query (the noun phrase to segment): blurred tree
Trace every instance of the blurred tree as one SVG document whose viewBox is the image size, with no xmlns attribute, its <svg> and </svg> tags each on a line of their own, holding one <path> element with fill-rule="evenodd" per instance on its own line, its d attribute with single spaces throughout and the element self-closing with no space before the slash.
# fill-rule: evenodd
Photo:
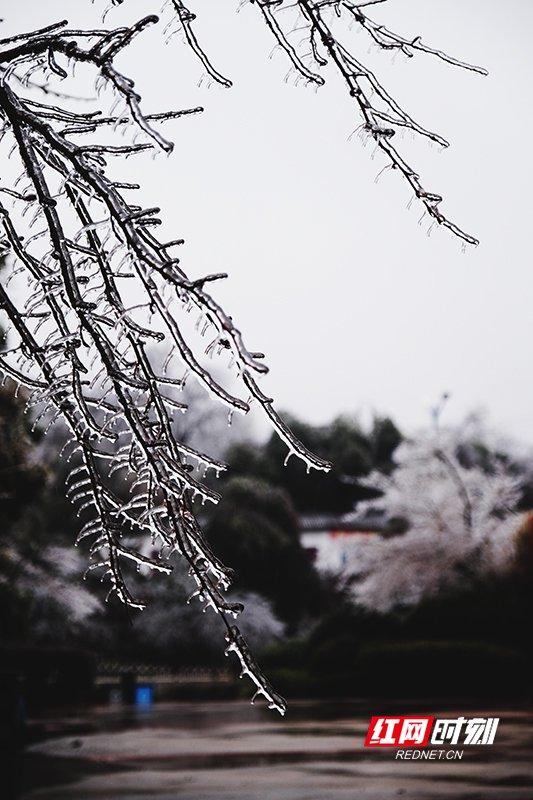
<svg viewBox="0 0 533 800">
<path fill-rule="evenodd" d="M 126 632 L 123 624 L 114 625 L 113 634 L 113 649 L 133 661 L 159 661 L 175 668 L 200 665 L 226 667 L 227 663 L 221 648 L 222 639 L 216 616 L 209 612 L 204 615 L 197 604 L 187 603 L 190 592 L 187 571 L 181 562 L 177 562 L 173 573 L 162 580 L 155 580 L 148 576 L 136 578 L 140 594 L 148 601 L 146 611 L 142 616 L 132 617 L 132 627 Z M 241 617 L 242 631 L 255 651 L 259 652 L 282 635 L 284 626 L 273 613 L 269 602 L 256 594 L 231 591 L 232 602 L 242 602 L 245 607 Z M 115 603 L 114 617 L 121 608 Z"/>
<path fill-rule="evenodd" d="M 390 476 L 376 471 L 364 481 L 382 493 L 378 504 L 388 516 L 407 520 L 408 533 L 391 539 L 376 537 L 363 545 L 359 542 L 353 543 L 346 572 L 353 584 L 354 598 L 367 608 L 380 612 L 418 605 L 424 600 L 483 576 L 502 574 L 509 566 L 513 557 L 517 524 L 516 510 L 521 496 L 521 477 L 503 460 L 487 446 L 479 448 L 484 435 L 477 422 L 469 418 L 463 426 L 431 429 L 402 444 L 396 455 L 396 467 Z M 481 453 L 481 461 L 476 460 L 475 453 Z"/>
<path fill-rule="evenodd" d="M 0 589 L 0 640 L 5 642 L 25 632 L 28 620 L 29 606 L 27 598 L 17 585 L 18 567 L 12 533 L 16 521 L 24 511 L 28 496 L 39 495 L 44 483 L 44 474 L 40 466 L 32 462 L 30 455 L 32 443 L 26 423 L 23 400 L 16 398 L 6 387 L 0 391 Z"/>
<path fill-rule="evenodd" d="M 0 526 L 4 534 L 1 539 L 5 539 L 6 527 L 21 514 L 29 498 L 33 497 L 42 490 L 45 482 L 46 474 L 42 465 L 35 460 L 34 447 L 38 436 L 30 430 L 25 412 L 25 397 L 17 398 L 9 388 L 5 387 L 0 390 Z"/>
<path fill-rule="evenodd" d="M 402 437 L 391 419 L 376 417 L 369 432 L 365 432 L 355 419 L 345 416 L 340 416 L 327 426 L 312 426 L 291 417 L 287 420 L 296 434 L 308 442 L 313 451 L 330 461 L 333 466 L 329 473 L 312 472 L 309 476 L 296 459 L 290 459 L 284 466 L 284 446 L 277 437 L 271 436 L 262 449 L 251 443 L 240 443 L 231 447 L 227 457 L 230 467 L 229 475 L 250 475 L 286 489 L 298 512 L 342 513 L 351 510 L 357 501 L 376 496 L 376 492 L 360 484 L 358 479 L 375 470 L 388 474 L 393 467 L 392 456 Z"/>
<path fill-rule="evenodd" d="M 34 456 L 34 446 L 39 437 L 38 433 L 32 430 L 25 412 L 28 393 L 9 378 L 4 378 L 0 390 L 0 529 L 2 533 L 0 548 L 8 540 L 6 528 L 22 511 L 27 500 L 41 490 L 44 485 L 45 475 L 42 465 L 38 464 Z M 4 350 L 7 339 L 7 332 L 0 327 L 0 352 Z M 0 253 L 0 273 L 6 266 L 6 257 Z"/>
<path fill-rule="evenodd" d="M 29 498 L 40 497 L 45 483 L 47 473 L 35 458 L 35 446 L 39 435 L 32 431 L 25 413 L 27 397 L 24 390 L 17 392 L 14 383 L 9 379 L 4 381 L 0 392 L 0 641 L 5 642 L 24 634 L 27 628 L 30 605 L 28 599 L 16 584 L 16 579 L 19 573 L 12 534 L 13 527 L 25 510 Z M 6 332 L 0 328 L 1 351 L 6 340 Z M 6 266 L 5 257 L 0 257 L 0 271 Z"/>
<path fill-rule="evenodd" d="M 74 509 L 64 496 L 63 485 L 67 469 L 60 463 L 47 464 L 47 443 L 40 443 L 40 428 L 33 429 L 32 421 L 26 412 L 26 398 L 22 392 L 16 395 L 10 381 L 0 390 L 0 607 L 0 640 L 2 644 L 36 642 L 64 643 L 83 630 L 89 618 L 100 604 L 80 582 L 84 569 L 80 556 L 71 548 L 77 526 Z"/>
<path fill-rule="evenodd" d="M 236 571 L 235 588 L 239 591 L 256 592 L 271 601 L 275 612 L 292 629 L 307 615 L 318 614 L 323 598 L 323 591 L 319 577 L 300 543 L 297 518 L 289 496 L 281 489 L 273 487 L 263 480 L 241 477 L 229 480 L 223 497 L 212 516 L 207 528 L 207 535 L 216 554 L 233 565 Z"/>
</svg>

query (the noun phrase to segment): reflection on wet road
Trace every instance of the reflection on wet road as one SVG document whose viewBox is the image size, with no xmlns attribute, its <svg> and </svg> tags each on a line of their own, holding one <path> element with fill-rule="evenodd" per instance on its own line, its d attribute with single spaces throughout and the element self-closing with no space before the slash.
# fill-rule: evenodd
<svg viewBox="0 0 533 800">
<path fill-rule="evenodd" d="M 396 761 L 394 750 L 376 751 L 363 750 L 362 743 L 370 714 L 356 703 L 293 703 L 285 720 L 244 702 L 160 704 L 144 709 L 97 709 L 82 717 L 56 721 L 59 730 L 67 723 L 73 733 L 53 737 L 27 748 L 24 766 L 33 786 L 24 793 L 24 800 L 87 800 L 98 797 L 107 800 L 341 800 L 430 800 L 437 797 L 457 800 L 531 800 L 533 796 L 533 712 L 478 708 L 468 709 L 468 715 L 498 716 L 502 718 L 494 746 L 465 748 L 463 761 Z M 456 716 L 466 709 L 442 711 L 443 716 Z M 404 713 L 415 712 L 417 707 L 405 707 Z M 440 713 L 438 708 L 425 713 Z"/>
</svg>

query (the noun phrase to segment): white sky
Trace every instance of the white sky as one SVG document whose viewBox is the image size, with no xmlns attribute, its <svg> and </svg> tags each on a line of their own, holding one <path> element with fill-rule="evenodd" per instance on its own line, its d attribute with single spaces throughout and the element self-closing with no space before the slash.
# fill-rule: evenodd
<svg viewBox="0 0 533 800">
<path fill-rule="evenodd" d="M 165 130 L 177 145 L 171 158 L 130 160 L 131 177 L 142 182 L 144 205 L 162 205 L 167 238 L 184 237 L 183 266 L 194 277 L 215 271 L 228 271 L 231 278 L 214 291 L 241 328 L 250 348 L 266 351 L 272 372 L 264 384 L 279 406 L 315 423 L 325 422 L 341 411 L 389 413 L 405 430 L 428 422 L 428 407 L 444 389 L 453 393 L 448 420 L 476 408 L 486 408 L 492 425 L 533 444 L 533 389 L 531 317 L 533 294 L 530 259 L 531 103 L 533 4 L 527 0 L 392 0 L 375 8 L 373 16 L 404 35 L 422 34 L 424 41 L 490 70 L 488 79 L 456 69 L 423 56 L 393 63 L 390 54 L 367 54 L 369 40 L 354 30 L 352 39 L 361 58 L 369 58 L 400 102 L 424 125 L 443 134 L 453 144 L 446 152 L 406 136 L 405 147 L 425 186 L 444 195 L 447 215 L 481 239 L 481 245 L 462 254 L 460 243 L 447 232 L 417 225 L 422 211 L 415 203 L 408 212 L 409 191 L 396 173 L 386 172 L 377 184 L 373 181 L 385 162 L 350 133 L 361 123 L 336 73 L 327 73 L 328 84 L 317 92 L 294 81 L 282 52 L 272 53 L 272 41 L 255 7 L 247 5 L 236 15 L 237 0 L 190 0 L 187 5 L 198 13 L 197 33 L 216 66 L 235 82 L 232 90 L 197 83 L 203 71 L 177 36 L 165 49 L 158 25 L 141 36 L 119 63 L 145 96 L 145 111 L 205 105 L 205 114 L 170 123 Z M 4 35 L 66 18 L 74 25 L 95 25 L 106 2 L 83 0 L 0 0 Z M 105 24 L 110 27 L 159 10 L 158 0 L 129 0 L 109 13 Z"/>
</svg>

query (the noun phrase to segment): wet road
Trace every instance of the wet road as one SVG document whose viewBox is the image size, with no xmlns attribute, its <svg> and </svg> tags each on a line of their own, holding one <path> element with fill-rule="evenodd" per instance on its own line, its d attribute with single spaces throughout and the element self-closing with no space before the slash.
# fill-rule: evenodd
<svg viewBox="0 0 533 800">
<path fill-rule="evenodd" d="M 396 761 L 395 750 L 369 751 L 361 747 L 370 715 L 357 703 L 293 703 L 285 720 L 243 702 L 176 703 L 136 709 L 97 708 L 87 716 L 54 721 L 59 730 L 67 723 L 72 733 L 55 736 L 27 748 L 23 767 L 31 785 L 23 794 L 24 800 L 144 800 L 334 800 L 429 800 L 440 798 L 459 800 L 533 800 L 533 712 L 482 708 L 446 710 L 442 716 L 476 715 L 502 717 L 494 746 L 464 748 L 463 761 Z M 404 706 L 402 712 L 411 713 L 418 709 Z M 376 706 L 374 713 L 386 710 Z M 439 708 L 425 713 L 439 713 Z"/>
</svg>

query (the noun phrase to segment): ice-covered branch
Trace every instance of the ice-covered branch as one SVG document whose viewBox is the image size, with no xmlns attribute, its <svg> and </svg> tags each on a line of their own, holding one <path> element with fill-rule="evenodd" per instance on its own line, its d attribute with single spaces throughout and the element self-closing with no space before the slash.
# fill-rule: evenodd
<svg viewBox="0 0 533 800">
<path fill-rule="evenodd" d="M 161 12 L 169 10 L 170 14 L 170 19 L 163 28 L 163 33 L 167 44 L 178 31 L 182 32 L 186 43 L 204 69 L 208 77 L 223 87 L 228 88 L 232 87 L 232 81 L 226 77 L 215 68 L 207 53 L 200 43 L 194 29 L 194 23 L 197 15 L 189 9 L 181 0 L 165 0 Z M 112 5 L 122 5 L 126 0 L 112 0 Z"/>
<path fill-rule="evenodd" d="M 468 244 L 478 244 L 478 240 L 447 217 L 440 208 L 443 198 L 437 193 L 425 188 L 417 172 L 391 141 L 400 129 L 407 129 L 444 147 L 449 144 L 442 136 L 425 128 L 407 113 L 356 51 L 355 47 L 344 44 L 350 34 L 349 25 L 355 23 L 368 33 L 375 45 L 384 50 L 396 50 L 411 58 L 417 52 L 433 56 L 446 63 L 483 75 L 488 74 L 483 68 L 469 64 L 422 43 L 420 36 L 406 38 L 373 21 L 366 13 L 366 6 L 374 4 L 353 2 L 349 0 L 250 0 L 259 10 L 277 42 L 287 54 L 294 69 L 307 82 L 321 85 L 326 82 L 319 70 L 331 63 L 343 79 L 362 119 L 362 130 L 373 139 L 377 147 L 385 156 L 390 167 L 401 175 L 432 221 L 444 227 Z M 294 32 L 304 41 L 297 48 L 292 42 Z M 331 23 L 326 18 L 327 12 L 334 14 Z M 347 24 L 343 31 L 342 26 L 344 20 Z"/>
<path fill-rule="evenodd" d="M 213 554 L 197 522 L 195 501 L 216 503 L 219 495 L 203 477 L 209 469 L 218 475 L 225 465 L 179 440 L 173 419 L 188 408 L 179 398 L 186 379 L 167 374 L 166 367 L 174 358 L 231 412 L 248 412 L 250 399 L 256 401 L 288 447 L 309 468 L 327 470 L 329 465 L 309 452 L 287 428 L 255 381 L 267 372 L 262 354 L 248 350 L 234 321 L 206 289 L 222 272 L 191 280 L 170 252 L 182 239 L 162 242 L 151 232 L 159 223 L 160 208 L 135 206 L 122 193 L 138 187 L 137 183 L 116 181 L 109 175 L 108 158 L 122 158 L 148 150 L 172 151 L 172 145 L 154 125 L 200 109 L 145 115 L 132 80 L 117 70 L 112 59 L 156 18 L 148 17 L 128 28 L 82 32 L 67 29 L 63 23 L 9 40 L 0 52 L 0 114 L 23 172 L 14 187 L 5 187 L 6 205 L 0 205 L 3 249 L 9 248 L 15 262 L 9 281 L 0 288 L 0 308 L 10 324 L 10 349 L 0 357 L 3 376 L 27 387 L 30 406 L 38 410 L 34 422 L 50 426 L 62 418 L 70 433 L 72 467 L 67 492 L 83 521 L 78 541 L 90 540 L 91 569 L 99 570 L 110 583 L 110 592 L 130 607 L 142 609 L 145 603 L 131 594 L 125 572 L 129 564 L 140 570 L 169 572 L 168 558 L 175 552 L 186 560 L 198 600 L 221 615 L 229 641 L 259 693 L 283 714 L 284 705 L 255 664 L 233 622 L 242 607 L 225 599 L 224 592 L 231 585 L 231 571 Z M 100 110 L 79 112 L 32 97 L 20 75 L 29 63 L 63 81 L 75 62 L 90 64 L 125 111 L 105 117 Z M 210 343 L 204 352 L 216 361 L 231 359 L 237 389 L 230 392 L 197 352 L 198 341 L 209 333 Z M 131 122 L 142 141 L 117 145 L 93 140 L 100 131 L 114 129 Z M 119 473 L 125 478 L 126 496 L 118 494 L 111 478 Z M 188 312 L 196 312 L 198 334 L 193 335 L 187 327 Z"/>
<path fill-rule="evenodd" d="M 447 217 L 440 208 L 443 199 L 440 194 L 425 187 L 417 171 L 392 141 L 400 129 L 409 130 L 444 147 L 450 145 L 444 137 L 426 128 L 410 116 L 369 66 L 365 55 L 359 55 L 353 40 L 352 27 L 358 26 L 379 50 L 402 54 L 410 59 L 419 54 L 434 58 L 446 64 L 484 76 L 488 74 L 485 68 L 471 64 L 423 42 L 420 34 L 410 37 L 396 32 L 371 18 L 366 11 L 387 0 L 259 0 L 249 0 L 258 10 L 276 44 L 285 54 L 297 78 L 319 88 L 326 83 L 324 68 L 331 64 L 345 83 L 357 110 L 362 132 L 372 139 L 386 160 L 385 166 L 401 175 L 429 218 L 431 227 L 435 224 L 442 226 L 467 244 L 477 245 L 479 240 Z M 181 28 L 186 42 L 212 80 L 226 87 L 233 85 L 213 65 L 206 52 L 200 45 L 193 28 L 196 15 L 179 0 L 167 0 L 163 7 L 171 11 L 171 18 L 163 30 L 170 31 L 167 41 Z M 125 0 L 113 0 L 113 5 L 121 5 Z"/>
<path fill-rule="evenodd" d="M 381 49 L 398 50 L 408 57 L 412 57 L 416 51 L 432 55 L 448 64 L 472 71 L 484 76 L 488 74 L 486 69 L 455 58 L 440 50 L 423 44 L 419 35 L 409 38 L 400 35 L 373 21 L 361 10 L 365 4 L 356 3 L 349 0 L 342 0 L 342 4 L 349 12 L 355 21 L 367 31 L 373 40 Z"/>
<path fill-rule="evenodd" d="M 213 66 L 206 53 L 202 48 L 199 43 L 192 25 L 197 16 L 189 10 L 181 0 L 169 0 L 169 3 L 174 11 L 182 27 L 187 43 L 205 69 L 210 78 L 221 85 L 227 88 L 232 86 L 232 81 L 225 77 Z"/>
</svg>

